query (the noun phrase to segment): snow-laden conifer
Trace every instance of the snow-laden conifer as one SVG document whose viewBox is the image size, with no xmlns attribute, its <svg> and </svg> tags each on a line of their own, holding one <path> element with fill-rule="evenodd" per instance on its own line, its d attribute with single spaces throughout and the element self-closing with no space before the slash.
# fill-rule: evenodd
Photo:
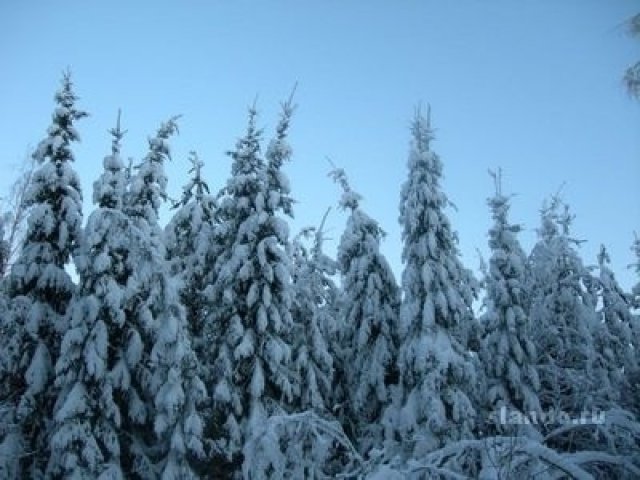
<svg viewBox="0 0 640 480">
<path fill-rule="evenodd" d="M 638 345 L 638 325 L 632 311 L 632 296 L 622 290 L 609 266 L 610 258 L 605 246 L 601 246 L 598 256 L 598 275 L 597 280 L 599 303 L 598 315 L 593 335 L 595 354 L 594 368 L 595 390 L 603 399 L 608 400 L 602 407 L 621 408 L 637 413 L 639 403 L 638 399 L 640 372 L 640 367 L 636 350 Z"/>
<path fill-rule="evenodd" d="M 341 208 L 349 210 L 349 217 L 338 247 L 338 262 L 342 279 L 342 293 L 339 303 L 343 327 L 341 341 L 343 347 L 340 361 L 343 367 L 347 400 L 346 427 L 353 435 L 363 452 L 382 446 L 383 436 L 381 420 L 384 410 L 391 404 L 391 387 L 398 382 L 398 319 L 400 300 L 400 292 L 388 262 L 380 250 L 380 244 L 385 234 L 380 225 L 360 208 L 360 196 L 349 187 L 345 172 L 341 169 L 335 169 L 331 173 L 335 181 L 341 185 L 343 192 L 340 204 Z"/>
<path fill-rule="evenodd" d="M 562 206 L 559 198 L 553 197 L 551 203 L 543 207 L 541 214 L 541 226 L 538 232 L 539 239 L 530 256 L 532 305 L 530 312 L 533 338 L 538 356 L 538 372 L 541 384 L 539 397 L 543 410 L 551 409 L 576 414 L 586 409 L 598 406 L 599 396 L 594 394 L 595 383 L 594 370 L 595 350 L 592 337 L 596 324 L 594 295 L 585 287 L 591 276 L 584 266 L 574 246 L 578 243 L 570 236 L 570 226 L 573 219 L 566 205 Z"/>
<path fill-rule="evenodd" d="M 489 232 L 489 245 L 491 252 L 486 281 L 487 296 L 486 300 L 487 312 L 485 317 L 486 331 L 480 354 L 481 362 L 484 367 L 487 384 L 486 400 L 490 411 L 496 415 L 503 408 L 510 412 L 518 412 L 531 416 L 541 414 L 538 392 L 540 386 L 536 366 L 537 357 L 531 337 L 531 329 L 529 315 L 529 295 L 527 288 L 526 268 L 527 258 L 516 237 L 522 227 L 509 223 L 508 214 L 510 206 L 509 197 L 502 193 L 501 174 L 493 174 L 496 185 L 495 195 L 488 200 L 494 222 Z M 499 431 L 502 426 L 498 423 L 492 426 Z"/>
<path fill-rule="evenodd" d="M 562 416 L 557 418 L 581 418 L 585 412 L 599 412 L 603 419 L 596 422 L 598 433 L 594 435 L 594 426 L 569 428 L 565 420 L 540 423 L 546 446 L 561 452 L 572 452 L 578 450 L 591 450 L 607 454 L 637 455 L 638 435 L 630 432 L 640 432 L 628 413 L 619 410 L 618 392 L 614 386 L 616 379 L 612 378 L 611 357 L 608 346 L 611 342 L 607 323 L 598 318 L 596 282 L 582 262 L 575 247 L 579 243 L 571 237 L 570 228 L 573 217 L 556 196 L 542 211 L 542 225 L 538 233 L 540 237 L 530 256 L 532 302 L 530 316 L 533 330 L 532 335 L 538 357 L 537 366 L 541 385 L 539 399 L 544 412 Z M 619 468 L 609 465 L 595 466 L 603 478 L 619 478 Z"/>
<path fill-rule="evenodd" d="M 293 101 L 294 90 L 287 101 L 281 104 L 281 112 L 279 121 L 277 125 L 274 138 L 270 141 L 265 154 L 266 160 L 267 181 L 268 185 L 267 209 L 275 214 L 281 212 L 287 216 L 293 218 L 293 208 L 294 200 L 291 196 L 291 189 L 289 180 L 286 174 L 282 169 L 283 165 L 291 159 L 292 153 L 292 149 L 288 141 L 288 135 L 291 119 L 295 110 L 295 105 Z"/>
<path fill-rule="evenodd" d="M 111 154 L 106 156 L 103 161 L 103 171 L 99 179 L 94 182 L 93 201 L 99 208 L 104 209 L 122 210 L 126 192 L 128 179 L 125 172 L 125 167 L 120 155 L 121 147 L 121 143 L 126 131 L 121 129 L 120 122 L 120 110 L 119 112 L 116 127 L 109 130 L 112 138 Z"/>
<path fill-rule="evenodd" d="M 55 478 L 103 478 L 116 479 L 126 477 L 120 465 L 122 432 L 122 415 L 127 413 L 117 399 L 140 394 L 132 391 L 128 382 L 122 382 L 123 368 L 119 355 L 126 346 L 125 341 L 128 331 L 124 310 L 128 293 L 127 282 L 135 267 L 129 259 L 135 251 L 135 243 L 131 242 L 128 218 L 122 212 L 125 182 L 123 162 L 120 157 L 120 144 L 123 134 L 118 116 L 117 127 L 109 131 L 113 138 L 111 153 L 105 157 L 103 163 L 104 171 L 94 185 L 94 202 L 98 207 L 90 216 L 80 242 L 76 259 L 79 287 L 71 302 L 69 310 L 69 327 L 63 337 L 60 354 L 55 367 L 56 375 L 55 383 L 59 391 L 54 411 L 48 474 Z"/>
<path fill-rule="evenodd" d="M 205 325 L 205 340 L 210 346 L 208 355 L 203 361 L 205 369 L 210 369 L 214 383 L 210 386 L 213 402 L 213 414 L 209 421 L 218 451 L 236 466 L 243 446 L 253 432 L 268 416 L 281 412 L 284 404 L 292 400 L 295 387 L 295 376 L 291 368 L 292 348 L 291 344 L 292 316 L 291 261 L 288 254 L 288 224 L 278 213 L 287 209 L 282 189 L 286 178 L 280 169 L 281 163 L 289 157 L 290 152 L 284 139 L 288 122 L 291 112 L 285 105 L 278 130 L 281 140 L 270 146 L 267 164 L 261 153 L 262 131 L 256 127 L 256 109 L 251 107 L 246 135 L 238 140 L 235 150 L 229 153 L 232 159 L 231 177 L 227 182 L 219 207 L 221 222 L 214 239 L 222 247 L 214 268 L 214 282 L 207 291 L 212 309 Z"/>
<path fill-rule="evenodd" d="M 399 398 L 386 414 L 386 426 L 390 434 L 416 455 L 421 455 L 446 443 L 471 436 L 475 412 L 468 395 L 468 388 L 475 383 L 475 370 L 467 352 L 454 333 L 462 323 L 473 321 L 471 275 L 461 264 L 457 247 L 457 238 L 445 213 L 449 201 L 441 188 L 442 162 L 429 145 L 434 136 L 429 120 L 418 113 L 412 124 L 412 140 L 408 163 L 408 179 L 401 189 L 400 220 L 402 227 L 404 270 L 402 276 L 403 297 L 400 310 L 399 359 L 400 385 Z"/>
<path fill-rule="evenodd" d="M 61 86 L 55 95 L 56 106 L 46 137 L 39 144 L 33 156 L 40 166 L 34 174 L 25 200 L 30 209 L 27 230 L 22 251 L 12 268 L 8 286 L 10 296 L 15 307 L 5 331 L 7 335 L 3 340 L 3 348 L 10 350 L 9 357 L 16 353 L 15 361 L 2 372 L 2 385 L 12 385 L 11 401 L 22 438 L 24 451 L 30 454 L 22 456 L 22 476 L 35 478 L 41 475 L 48 458 L 48 446 L 55 390 L 53 383 L 53 368 L 57 359 L 62 336 L 68 328 L 67 307 L 74 290 L 73 282 L 65 269 L 76 246 L 81 229 L 82 215 L 82 197 L 79 179 L 71 165 L 74 160 L 72 143 L 81 140 L 73 124 L 88 114 L 75 107 L 78 97 L 74 94 L 70 73 L 65 72 Z"/>
<path fill-rule="evenodd" d="M 628 266 L 634 269 L 639 281 L 632 288 L 627 298 L 631 301 L 629 307 L 631 311 L 630 326 L 634 356 L 633 361 L 636 368 L 626 369 L 624 373 L 624 386 L 621 396 L 621 400 L 623 407 L 633 412 L 636 416 L 640 416 L 640 236 L 636 234 L 631 249 L 634 253 L 635 261 Z"/>
<path fill-rule="evenodd" d="M 167 178 L 164 171 L 164 162 L 171 156 L 168 140 L 177 130 L 176 116 L 161 125 L 155 136 L 149 139 L 149 151 L 137 168 L 137 174 L 132 177 L 125 207 L 131 223 L 131 237 L 139 238 L 139 251 L 131 260 L 135 262 L 135 270 L 128 280 L 127 286 L 129 293 L 125 310 L 130 328 L 127 334 L 127 345 L 122 357 L 123 382 L 135 384 L 143 396 L 128 396 L 127 427 L 132 439 L 128 449 L 130 468 L 139 471 L 150 468 L 149 462 L 153 461 L 160 476 L 164 479 L 191 478 L 194 474 L 189 459 L 203 456 L 202 437 L 203 424 L 197 406 L 205 397 L 204 386 L 198 375 L 197 360 L 191 346 L 184 309 L 180 303 L 177 281 L 171 277 L 160 227 L 158 223 L 158 210 L 165 199 Z"/>
<path fill-rule="evenodd" d="M 165 229 L 165 240 L 171 275 L 181 281 L 180 297 L 185 309 L 194 350 L 198 358 L 205 356 L 209 346 L 203 339 L 203 323 L 208 311 L 204 290 L 211 263 L 206 255 L 214 246 L 211 242 L 216 221 L 216 200 L 210 193 L 209 187 L 202 175 L 202 169 L 204 165 L 195 152 L 191 152 L 189 160 L 192 165 L 189 173 L 193 176 L 184 187 L 182 197 L 174 206 L 176 212 Z"/>
<path fill-rule="evenodd" d="M 339 423 L 335 420 L 324 418 L 311 410 L 284 415 L 273 415 L 256 428 L 243 450 L 245 459 L 242 466 L 243 478 L 255 480 L 280 479 L 351 478 L 369 478 L 362 475 L 364 461 L 350 440 L 344 433 Z M 340 463 L 335 461 L 340 458 Z"/>
<path fill-rule="evenodd" d="M 309 228 L 305 229 L 292 241 L 293 276 L 294 299 L 292 309 L 294 324 L 294 354 L 293 363 L 298 376 L 297 395 L 298 401 L 297 410 L 313 410 L 323 415 L 332 411 L 334 395 L 334 353 L 331 340 L 336 337 L 336 300 L 338 289 L 332 278 L 337 272 L 337 263 L 323 252 L 324 216 L 319 229 Z M 312 236 L 313 242 L 310 248 L 306 246 L 303 239 Z"/>
<path fill-rule="evenodd" d="M 598 281 L 600 304 L 597 332 L 601 334 L 593 336 L 596 343 L 596 349 L 600 362 L 600 368 L 606 369 L 613 391 L 619 391 L 624 378 L 624 371 L 630 371 L 637 368 L 634 347 L 637 343 L 632 336 L 633 316 L 630 308 L 631 300 L 627 294 L 622 290 L 609 266 L 610 258 L 608 252 L 602 245 L 598 257 L 598 268 L 599 272 Z"/>
</svg>

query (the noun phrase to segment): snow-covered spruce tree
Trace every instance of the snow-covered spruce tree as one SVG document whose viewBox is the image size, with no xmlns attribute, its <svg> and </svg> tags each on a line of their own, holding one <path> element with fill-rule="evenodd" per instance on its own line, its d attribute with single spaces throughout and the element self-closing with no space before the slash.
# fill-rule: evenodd
<svg viewBox="0 0 640 480">
<path fill-rule="evenodd" d="M 487 297 L 486 332 L 480 353 L 481 362 L 484 368 L 487 385 L 487 408 L 497 417 L 501 408 L 539 417 L 541 413 L 538 392 L 540 385 L 536 367 L 537 358 L 534 345 L 531 339 L 526 271 L 527 258 L 516 237 L 522 227 L 510 223 L 508 217 L 510 205 L 509 198 L 502 193 L 501 172 L 492 173 L 496 186 L 495 195 L 488 200 L 494 222 L 489 232 L 489 245 L 491 253 L 486 281 Z M 496 433 L 504 432 L 502 426 L 497 422 L 489 427 Z"/>
<path fill-rule="evenodd" d="M 598 255 L 598 284 L 601 303 L 594 341 L 600 363 L 599 367 L 605 371 L 610 382 L 613 392 L 619 392 L 624 381 L 624 372 L 634 370 L 638 367 L 634 351 L 634 340 L 632 336 L 633 318 L 630 308 L 630 298 L 621 288 L 609 266 L 610 258 L 604 246 L 602 246 Z"/>
<path fill-rule="evenodd" d="M 533 339 L 538 357 L 538 372 L 541 383 L 539 398 L 543 410 L 551 409 L 578 416 L 584 409 L 602 407 L 600 395 L 596 395 L 597 387 L 593 370 L 596 354 L 592 334 L 597 324 L 594 295 L 584 285 L 591 278 L 573 246 L 577 242 L 571 238 L 569 228 L 573 218 L 565 204 L 563 210 L 558 198 L 554 197 L 548 206 L 543 207 L 541 214 L 541 227 L 538 232 L 540 238 L 532 251 L 530 258 L 532 303 L 530 313 Z"/>
<path fill-rule="evenodd" d="M 214 282 L 207 290 L 211 310 L 205 324 L 205 340 L 210 346 L 209 353 L 202 361 L 214 384 L 206 386 L 212 393 L 213 411 L 208 421 L 208 434 L 213 439 L 218 456 L 228 470 L 239 472 L 242 448 L 252 433 L 268 416 L 282 412 L 285 404 L 292 400 L 295 387 L 295 377 L 291 363 L 292 349 L 291 345 L 292 317 L 291 261 L 288 255 L 288 225 L 277 213 L 284 209 L 282 192 L 275 190 L 275 173 L 281 173 L 274 155 L 281 156 L 284 152 L 272 152 L 267 165 L 261 154 L 262 131 L 256 127 L 256 111 L 253 106 L 249 111 L 248 127 L 245 136 L 239 139 L 235 150 L 229 153 L 232 159 L 231 177 L 227 182 L 219 207 L 221 223 L 216 230 L 214 242 L 222 246 L 214 267 Z"/>
<path fill-rule="evenodd" d="M 131 221 L 131 237 L 139 237 L 141 244 L 137 258 L 132 258 L 136 269 L 126 283 L 129 291 L 125 312 L 129 326 L 127 334 L 127 346 L 122 357 L 127 363 L 122 366 L 120 382 L 134 384 L 144 397 L 128 396 L 127 427 L 131 440 L 127 448 L 126 470 L 128 475 L 151 476 L 149 461 L 153 461 L 158 475 L 165 479 L 194 477 L 190 459 L 203 457 L 202 436 L 203 424 L 197 407 L 207 394 L 198 374 L 197 360 L 191 346 L 184 309 L 180 303 L 177 281 L 171 277 L 158 219 L 158 210 L 166 196 L 166 178 L 163 164 L 170 156 L 168 138 L 177 131 L 176 116 L 161 125 L 154 137 L 149 140 L 149 150 L 131 180 L 125 210 Z"/>
<path fill-rule="evenodd" d="M 566 204 L 562 210 L 560 202 L 556 196 L 542 212 L 542 226 L 539 232 L 540 238 L 531 255 L 532 286 L 530 290 L 533 298 L 530 314 L 533 329 L 532 336 L 538 356 L 537 368 L 541 383 L 539 398 L 543 411 L 574 418 L 582 416 L 584 412 L 599 412 L 604 415 L 602 424 L 570 426 L 551 422 L 540 425 L 545 437 L 545 445 L 561 452 L 587 451 L 591 450 L 605 454 L 637 456 L 640 431 L 629 415 L 618 409 L 618 397 L 603 353 L 608 349 L 599 347 L 608 343 L 607 324 L 599 320 L 596 308 L 597 301 L 594 278 L 584 266 L 574 246 L 577 242 L 570 237 L 570 226 L 573 219 Z M 610 478 L 619 478 L 619 467 L 594 464 L 593 471 Z"/>
<path fill-rule="evenodd" d="M 635 262 L 628 266 L 634 269 L 639 280 L 632 288 L 627 298 L 630 300 L 629 308 L 631 312 L 630 321 L 630 327 L 634 354 L 634 360 L 635 368 L 625 370 L 624 375 L 624 387 L 621 396 L 621 402 L 623 407 L 633 412 L 640 419 L 640 236 L 636 235 L 631 248 L 635 257 Z"/>
<path fill-rule="evenodd" d="M 281 104 L 281 112 L 279 121 L 276 129 L 275 136 L 270 142 L 267 148 L 266 155 L 267 165 L 266 163 L 268 185 L 267 210 L 274 214 L 281 212 L 287 216 L 293 218 L 293 208 L 294 200 L 291 196 L 291 191 L 289 179 L 282 169 L 285 162 L 289 161 L 292 155 L 292 149 L 288 142 L 288 135 L 291 119 L 295 110 L 295 106 L 293 100 L 294 89 L 289 99 Z"/>
<path fill-rule="evenodd" d="M 340 205 L 342 209 L 349 210 L 350 214 L 338 248 L 338 262 L 342 279 L 342 292 L 339 314 L 343 321 L 341 362 L 344 368 L 347 403 L 347 410 L 343 420 L 346 424 L 344 429 L 351 434 L 363 454 L 373 448 L 381 448 L 383 443 L 382 415 L 391 402 L 391 388 L 398 383 L 398 320 L 400 301 L 400 292 L 388 262 L 380 251 L 380 244 L 385 235 L 379 224 L 365 213 L 359 206 L 360 196 L 349 187 L 345 172 L 341 169 L 334 169 L 330 174 L 343 189 Z"/>
<path fill-rule="evenodd" d="M 207 262 L 207 253 L 212 247 L 210 243 L 216 223 L 216 200 L 210 193 L 208 185 L 202 177 L 202 163 L 195 152 L 191 152 L 190 160 L 192 167 L 189 171 L 193 178 L 183 187 L 183 196 L 174 206 L 177 211 L 165 229 L 165 240 L 171 275 L 181 280 L 180 297 L 186 311 L 186 316 L 195 353 L 198 358 L 203 358 L 209 346 L 203 340 L 203 323 L 208 311 L 207 303 L 203 292 L 211 263 Z"/>
<path fill-rule="evenodd" d="M 57 360 L 61 339 L 68 326 L 66 315 L 68 303 L 74 291 L 74 285 L 65 268 L 75 248 L 81 230 L 82 214 L 82 199 L 79 179 L 70 164 L 75 160 L 70 146 L 80 138 L 73 124 L 88 114 L 75 107 L 78 98 L 74 95 L 70 72 L 65 72 L 61 86 L 55 95 L 56 106 L 46 138 L 40 142 L 33 156 L 40 166 L 33 176 L 26 200 L 30 210 L 27 230 L 22 251 L 12 268 L 8 282 L 9 295 L 15 308 L 14 313 L 4 326 L 3 350 L 16 361 L 3 369 L 0 381 L 7 389 L 4 393 L 10 395 L 17 430 L 10 437 L 14 439 L 21 437 L 23 451 L 21 477 L 37 478 L 42 474 L 49 456 L 48 444 L 55 393 L 53 382 L 53 366 Z"/>
<path fill-rule="evenodd" d="M 307 228 L 292 241 L 292 251 L 293 268 L 292 283 L 294 291 L 294 298 L 292 306 L 292 314 L 294 322 L 294 349 L 293 362 L 298 375 L 298 403 L 295 408 L 300 411 L 313 410 L 320 414 L 326 414 L 332 411 L 334 395 L 334 361 L 331 340 L 336 334 L 336 300 L 339 291 L 332 278 L 337 272 L 337 263 L 322 251 L 324 217 L 319 229 Z M 307 248 L 302 239 L 308 236 L 313 236 L 312 248 Z"/>
<path fill-rule="evenodd" d="M 470 273 L 461 264 L 458 254 L 456 238 L 444 210 L 449 201 L 441 189 L 442 163 L 430 146 L 433 135 L 429 120 L 418 113 L 412 124 L 412 140 L 408 164 L 408 179 L 401 190 L 400 219 L 402 227 L 404 271 L 402 277 L 403 297 L 400 312 L 399 359 L 400 384 L 399 397 L 387 411 L 385 422 L 390 440 L 400 442 L 407 454 L 419 456 L 449 442 L 469 437 L 473 428 L 475 412 L 466 390 L 475 383 L 475 370 L 466 350 L 452 333 L 461 322 L 470 322 L 473 317 Z"/>
<path fill-rule="evenodd" d="M 332 278 L 337 272 L 337 263 L 322 251 L 326 213 L 319 228 L 305 228 L 291 243 L 291 254 L 294 265 L 292 277 L 294 293 L 292 308 L 293 326 L 293 366 L 298 378 L 291 414 L 274 415 L 252 432 L 243 449 L 244 458 L 243 471 L 245 478 L 323 478 L 353 470 L 361 458 L 332 415 L 333 405 L 340 394 L 335 392 L 337 385 L 333 380 L 335 347 L 337 346 L 336 305 L 339 291 Z M 313 240 L 309 249 L 304 241 L 309 238 Z"/>
<path fill-rule="evenodd" d="M 109 131 L 113 138 L 111 153 L 103 159 L 104 171 L 94 186 L 94 202 L 98 207 L 90 216 L 80 241 L 76 261 L 80 285 L 69 306 L 69 327 L 63 337 L 60 355 L 56 364 L 56 386 L 59 392 L 54 411 L 48 475 L 53 478 L 107 478 L 116 479 L 125 477 L 120 464 L 122 415 L 127 413 L 118 403 L 118 399 L 133 394 L 121 380 L 124 360 L 119 354 L 126 349 L 127 326 L 124 310 L 127 294 L 127 282 L 135 267 L 128 259 L 135 247 L 130 240 L 129 221 L 122 211 L 125 189 L 124 166 L 120 157 L 120 143 L 123 136 L 118 115 L 117 127 Z"/>
</svg>

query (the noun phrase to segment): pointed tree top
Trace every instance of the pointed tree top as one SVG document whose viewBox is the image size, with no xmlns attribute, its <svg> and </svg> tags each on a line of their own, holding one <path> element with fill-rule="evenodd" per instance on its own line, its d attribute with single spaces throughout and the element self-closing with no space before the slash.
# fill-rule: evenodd
<svg viewBox="0 0 640 480">
<path fill-rule="evenodd" d="M 342 209 L 350 209 L 354 211 L 358 209 L 360 200 L 362 199 L 361 195 L 351 189 L 346 173 L 343 169 L 335 166 L 335 165 L 328 157 L 327 159 L 333 168 L 328 174 L 333 180 L 336 183 L 342 188 L 343 192 L 339 204 Z"/>
<path fill-rule="evenodd" d="M 286 102 L 283 102 L 282 106 L 284 111 L 296 109 L 295 108 L 295 104 L 293 102 L 296 91 L 298 86 L 298 82 L 296 81 L 293 86 L 290 94 Z"/>
<path fill-rule="evenodd" d="M 183 115 L 175 115 L 165 122 L 162 122 L 156 134 L 158 138 L 167 139 L 171 136 L 175 134 L 179 134 L 179 131 L 177 122 Z"/>
<path fill-rule="evenodd" d="M 502 196 L 502 170 L 500 167 L 496 170 L 498 171 L 489 170 L 489 175 L 493 178 L 494 182 L 495 192 L 496 196 Z"/>
<path fill-rule="evenodd" d="M 258 106 L 257 108 L 259 98 L 259 94 L 256 94 L 251 105 L 249 105 L 248 110 L 249 121 L 248 122 L 248 131 L 253 132 L 257 131 L 256 122 L 258 115 Z"/>
<path fill-rule="evenodd" d="M 201 178 L 201 170 L 204 165 L 204 163 L 200 160 L 196 151 L 190 151 L 189 154 L 189 159 L 188 159 L 192 166 L 188 173 L 194 173 L 194 178 Z"/>
<path fill-rule="evenodd" d="M 258 113 L 256 106 L 257 96 L 253 104 L 248 109 L 248 120 L 245 134 L 236 141 L 235 149 L 225 152 L 233 159 L 231 170 L 233 178 L 240 174 L 244 174 L 261 170 L 264 166 L 264 161 L 261 155 L 259 155 L 261 148 L 262 129 L 260 129 L 256 126 Z"/>
<path fill-rule="evenodd" d="M 285 102 L 281 102 L 281 110 L 280 119 L 277 126 L 276 131 L 277 140 L 281 140 L 285 138 L 289 127 L 291 118 L 297 106 L 293 103 L 294 97 L 297 87 L 297 81 L 293 87 L 289 97 Z"/>
<path fill-rule="evenodd" d="M 314 255 L 319 255 L 322 251 L 322 246 L 326 237 L 324 236 L 325 232 L 325 226 L 326 220 L 331 210 L 331 207 L 329 207 L 324 214 L 321 221 L 319 227 L 315 231 L 315 239 L 313 249 Z"/>
<path fill-rule="evenodd" d="M 167 120 L 161 123 L 156 133 L 155 137 L 148 138 L 149 147 L 149 151 L 142 163 L 149 161 L 153 162 L 164 161 L 165 157 L 171 161 L 171 154 L 169 144 L 165 141 L 175 134 L 179 134 L 177 120 L 181 118 L 182 115 L 174 115 Z M 134 167 L 139 169 L 141 164 Z"/>
<path fill-rule="evenodd" d="M 201 201 L 205 194 L 211 193 L 210 192 L 208 185 L 202 178 L 201 171 L 204 164 L 199 158 L 196 151 L 191 151 L 190 153 L 189 160 L 193 167 L 189 171 L 189 173 L 193 174 L 192 184 L 196 191 L 196 200 Z"/>
<path fill-rule="evenodd" d="M 79 98 L 74 94 L 71 79 L 71 72 L 68 70 L 63 73 L 63 77 L 61 81 L 61 86 L 56 92 L 54 96 L 54 100 L 57 105 L 52 116 L 52 122 L 47 131 L 47 137 L 42 140 L 38 145 L 32 156 L 37 162 L 42 163 L 48 158 L 58 166 L 67 161 L 75 161 L 69 146 L 72 142 L 81 140 L 74 126 L 75 121 L 89 115 L 87 113 L 76 108 L 75 103 Z"/>
<path fill-rule="evenodd" d="M 435 138 L 434 131 L 431 125 L 431 109 L 430 104 L 427 104 L 427 112 L 426 119 L 422 112 L 422 106 L 418 105 L 416 108 L 414 118 L 411 129 L 417 146 L 421 150 L 426 151 L 430 151 L 430 142 Z"/>
<path fill-rule="evenodd" d="M 562 212 L 557 216 L 557 222 L 562 228 L 564 235 L 569 235 L 570 231 L 570 227 L 572 223 L 575 218 L 575 214 L 571 214 L 569 210 L 570 210 L 568 205 L 564 203 L 564 208 Z"/>
<path fill-rule="evenodd" d="M 557 211 L 561 203 L 560 197 L 556 194 L 544 200 L 540 210 L 541 220 L 541 226 L 538 230 L 538 234 L 546 241 L 550 240 L 558 235 L 558 228 L 557 221 L 558 215 Z"/>
<path fill-rule="evenodd" d="M 193 176 L 183 188 L 183 193 L 181 199 L 173 202 L 172 209 L 176 209 L 185 206 L 190 202 L 192 197 L 194 196 L 193 191 L 195 188 L 195 197 L 197 202 L 200 203 L 203 199 L 205 195 L 210 193 L 208 184 L 202 179 L 201 170 L 204 164 L 199 158 L 196 151 L 190 151 L 188 160 L 192 166 L 188 172 Z"/>
<path fill-rule="evenodd" d="M 503 227 L 507 227 L 507 217 L 509 209 L 509 198 L 503 194 L 502 185 L 502 169 L 498 167 L 497 171 L 491 170 L 488 171 L 489 175 L 493 178 L 495 192 L 493 196 L 488 199 L 487 202 L 492 212 L 492 215 L 495 221 Z M 519 231 L 521 227 L 519 226 L 512 226 L 508 228 Z"/>
<path fill-rule="evenodd" d="M 121 141 L 124 136 L 127 132 L 127 130 L 121 130 L 121 109 L 118 109 L 117 119 L 116 126 L 107 131 L 113 136 L 112 145 L 112 155 L 117 155 L 120 153 Z"/>
<path fill-rule="evenodd" d="M 257 107 L 258 97 L 257 93 L 252 104 L 247 108 L 248 114 L 247 132 L 245 137 L 240 140 L 240 142 L 245 142 L 249 139 L 255 139 L 255 137 L 260 136 L 263 130 L 258 129 L 257 125 L 258 111 Z"/>
<path fill-rule="evenodd" d="M 74 120 L 89 116 L 87 112 L 77 110 L 73 109 L 75 102 L 80 98 L 74 93 L 73 88 L 72 75 L 71 70 L 68 68 L 62 73 L 61 86 L 56 92 L 54 97 L 56 102 L 68 110 Z"/>
<path fill-rule="evenodd" d="M 601 269 L 605 264 L 611 263 L 610 262 L 610 257 L 603 243 L 602 245 L 601 243 L 600 248 L 598 255 L 598 263 Z"/>
</svg>

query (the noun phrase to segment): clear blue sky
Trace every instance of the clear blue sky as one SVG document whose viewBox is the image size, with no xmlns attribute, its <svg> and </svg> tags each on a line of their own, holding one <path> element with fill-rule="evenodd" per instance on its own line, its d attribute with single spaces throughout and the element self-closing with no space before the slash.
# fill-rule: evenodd
<svg viewBox="0 0 640 480">
<path fill-rule="evenodd" d="M 230 161 L 224 154 L 244 131 L 247 107 L 257 94 L 262 123 L 269 135 L 277 119 L 278 104 L 298 81 L 296 100 L 299 106 L 292 127 L 293 162 L 286 167 L 298 203 L 292 229 L 319 222 L 326 207 L 336 204 L 340 191 L 327 177 L 326 155 L 347 170 L 354 188 L 365 197 L 364 207 L 389 233 L 383 248 L 396 272 L 400 272 L 400 232 L 397 219 L 400 187 L 405 178 L 410 120 L 417 102 L 430 102 L 438 137 L 434 145 L 445 165 L 445 190 L 459 211 L 449 213 L 459 236 L 463 258 L 468 267 L 477 268 L 476 247 L 486 252 L 486 232 L 491 222 L 485 200 L 493 191 L 487 168 L 503 167 L 506 191 L 515 192 L 511 217 L 526 227 L 521 239 L 526 249 L 533 245 L 541 201 L 565 182 L 564 195 L 576 214 L 575 236 L 589 240 L 581 250 L 586 263 L 594 263 L 599 244 L 605 243 L 611 251 L 614 268 L 625 287 L 636 281 L 626 267 L 633 259 L 630 249 L 634 230 L 640 231 L 640 104 L 626 96 L 621 80 L 624 69 L 640 57 L 640 42 L 627 37 L 623 22 L 640 9 L 637 1 L 610 0 L 340 1 L 74 1 L 42 2 L 7 0 L 0 3 L 0 143 L 2 147 L 0 193 L 7 189 L 13 168 L 46 132 L 61 71 L 70 65 L 82 106 L 92 115 L 77 125 L 84 141 L 75 149 L 88 212 L 94 182 L 111 141 L 106 133 L 121 106 L 126 129 L 124 154 L 139 159 L 145 152 L 147 136 L 169 115 L 183 113 L 180 136 L 173 142 L 174 162 L 168 167 L 171 194 L 177 196 L 186 179 L 188 150 L 196 149 L 206 164 L 205 173 L 214 191 L 228 178 Z M 341 233 L 345 216 L 334 211 L 329 220 L 332 252 Z"/>
</svg>

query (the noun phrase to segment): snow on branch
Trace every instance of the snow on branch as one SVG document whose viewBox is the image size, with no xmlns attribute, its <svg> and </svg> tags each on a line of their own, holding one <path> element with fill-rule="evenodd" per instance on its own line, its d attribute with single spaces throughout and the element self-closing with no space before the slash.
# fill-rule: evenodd
<svg viewBox="0 0 640 480">
<path fill-rule="evenodd" d="M 342 188 L 343 192 L 339 204 L 342 209 L 350 209 L 353 211 L 359 207 L 359 203 L 362 198 L 363 197 L 351 188 L 345 171 L 341 168 L 336 167 L 330 159 L 328 159 L 333 168 L 328 174 L 333 180 L 336 183 Z"/>
<path fill-rule="evenodd" d="M 270 478 L 334 478 L 338 472 L 332 462 L 338 450 L 346 461 L 346 470 L 344 463 L 340 467 L 341 472 L 364 464 L 362 458 L 343 431 L 338 422 L 326 420 L 311 411 L 287 415 L 276 415 L 269 418 L 259 430 L 255 431 L 244 447 L 243 479 L 260 480 Z"/>
<path fill-rule="evenodd" d="M 625 469 L 635 477 L 640 477 L 640 470 L 622 455 L 613 455 L 609 453 L 597 451 L 583 451 L 572 453 L 559 453 L 528 437 L 497 436 L 483 439 L 464 440 L 449 444 L 418 459 L 412 459 L 401 464 L 397 458 L 381 464 L 370 461 L 362 470 L 362 477 L 370 479 L 394 478 L 420 478 L 426 474 L 428 478 L 441 478 L 458 480 L 476 478 L 493 478 L 500 479 L 523 478 L 568 478 L 576 480 L 593 480 L 595 476 L 587 469 L 593 464 L 607 465 Z"/>
</svg>

